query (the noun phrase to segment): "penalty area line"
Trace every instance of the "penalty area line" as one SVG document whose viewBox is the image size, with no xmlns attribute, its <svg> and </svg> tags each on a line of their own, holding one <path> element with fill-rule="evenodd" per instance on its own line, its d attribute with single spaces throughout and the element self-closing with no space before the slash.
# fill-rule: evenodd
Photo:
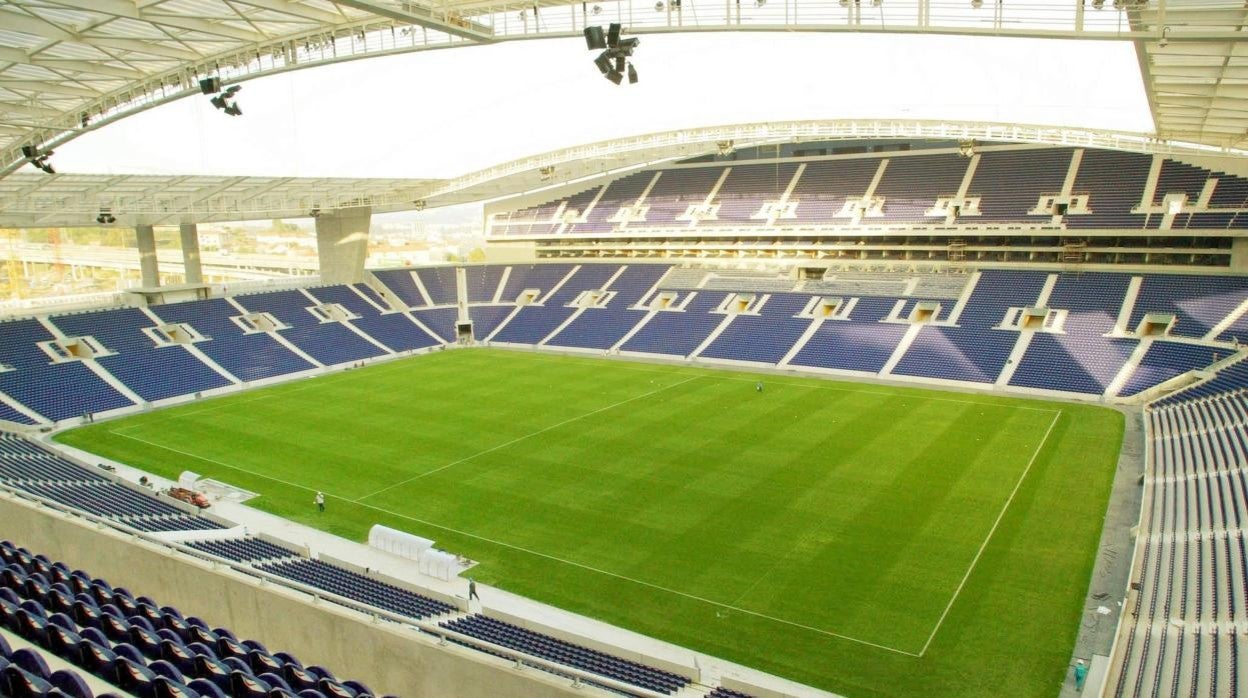
<svg viewBox="0 0 1248 698">
<path fill-rule="evenodd" d="M 664 592 L 724 609 L 737 612 L 821 635 L 868 646 L 901 655 L 918 658 L 922 655 L 826 630 L 713 600 L 693 594 L 605 570 L 564 558 L 428 521 L 373 505 L 326 492 L 331 497 L 385 514 L 441 530 L 581 569 L 648 588 Z M 291 482 L 137 437 L 118 433 L 116 435 L 175 453 L 218 465 L 236 471 L 311 492 L 319 490 L 302 484 Z"/>
<path fill-rule="evenodd" d="M 1034 463 L 1047 443 L 1048 439 L 1062 414 L 1060 409 L 1054 416 L 1041 441 L 1036 448 L 1023 472 L 1020 476 L 987 535 L 979 547 L 971 563 L 922 648 L 916 656 L 922 657 L 930 646 L 975 568 L 985 550 Z"/>
</svg>

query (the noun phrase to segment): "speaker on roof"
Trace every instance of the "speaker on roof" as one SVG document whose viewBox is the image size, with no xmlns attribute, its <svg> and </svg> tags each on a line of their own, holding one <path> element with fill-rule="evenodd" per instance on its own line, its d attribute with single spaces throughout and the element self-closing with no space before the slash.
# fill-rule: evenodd
<svg viewBox="0 0 1248 698">
<path fill-rule="evenodd" d="M 586 41 L 587 49 L 592 50 L 599 50 L 607 48 L 607 45 L 603 30 L 601 26 L 593 26 L 584 28 L 584 36 Z"/>
<path fill-rule="evenodd" d="M 222 82 L 220 77 L 211 77 L 209 78 L 201 79 L 199 82 L 201 93 L 206 95 L 220 92 L 222 87 Z"/>
</svg>

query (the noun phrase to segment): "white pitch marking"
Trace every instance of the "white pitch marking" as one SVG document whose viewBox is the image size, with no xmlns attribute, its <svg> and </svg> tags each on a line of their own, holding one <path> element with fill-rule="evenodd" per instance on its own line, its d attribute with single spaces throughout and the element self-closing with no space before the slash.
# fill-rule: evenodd
<svg viewBox="0 0 1248 698">
<path fill-rule="evenodd" d="M 1058 410 L 1023 472 L 998 515 L 994 523 L 978 550 L 969 567 L 941 615 L 935 627 L 917 656 L 921 657 L 925 654 L 974 569 L 995 532 L 1035 461 L 1045 444 L 1062 413 Z"/>
<path fill-rule="evenodd" d="M 907 656 L 917 657 L 921 655 L 802 624 L 716 601 L 692 594 L 552 555 L 446 526 L 347 498 L 325 491 L 328 496 L 382 513 L 460 535 L 618 579 L 722 608 L 805 630 L 819 634 L 865 645 Z M 257 477 L 311 492 L 319 490 L 304 485 L 284 480 L 136 437 L 123 434 L 116 434 L 120 436 Z"/>
</svg>

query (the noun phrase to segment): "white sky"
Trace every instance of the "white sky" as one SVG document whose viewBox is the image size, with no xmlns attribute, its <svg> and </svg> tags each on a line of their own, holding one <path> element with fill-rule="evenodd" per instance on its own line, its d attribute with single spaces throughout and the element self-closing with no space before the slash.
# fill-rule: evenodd
<svg viewBox="0 0 1248 698">
<path fill-rule="evenodd" d="M 60 172 L 371 177 L 450 177 L 527 155 L 599 140 L 677 128 L 773 120 L 856 118 L 929 118 L 1074 126 L 1148 132 L 1153 128 L 1134 50 L 1131 43 L 866 34 L 772 33 L 645 35 L 634 57 L 641 82 L 617 87 L 600 76 L 582 39 L 525 41 L 361 60 L 246 82 L 237 97 L 244 116 L 228 117 L 199 95 L 143 113 L 86 135 L 58 149 L 53 163 Z"/>
</svg>

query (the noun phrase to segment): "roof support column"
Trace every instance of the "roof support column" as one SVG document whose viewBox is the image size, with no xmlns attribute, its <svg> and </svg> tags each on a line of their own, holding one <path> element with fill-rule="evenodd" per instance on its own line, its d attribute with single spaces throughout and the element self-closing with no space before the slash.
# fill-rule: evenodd
<svg viewBox="0 0 1248 698">
<path fill-rule="evenodd" d="M 319 214 L 315 220 L 321 282 L 326 283 L 355 283 L 363 281 L 365 260 L 367 255 L 371 217 L 371 207 L 355 207 L 336 210 Z"/>
<path fill-rule="evenodd" d="M 1241 238 L 1237 237 L 1232 239 L 1230 270 L 1240 272 L 1248 272 L 1248 238 Z"/>
<path fill-rule="evenodd" d="M 182 223 L 180 227 L 180 239 L 183 259 L 184 273 L 184 283 L 189 284 L 202 284 L 203 280 L 198 235 L 197 225 L 193 223 Z"/>
<path fill-rule="evenodd" d="M 156 288 L 160 286 L 160 280 L 153 225 L 137 224 L 135 228 L 140 265 L 142 288 Z"/>
</svg>

